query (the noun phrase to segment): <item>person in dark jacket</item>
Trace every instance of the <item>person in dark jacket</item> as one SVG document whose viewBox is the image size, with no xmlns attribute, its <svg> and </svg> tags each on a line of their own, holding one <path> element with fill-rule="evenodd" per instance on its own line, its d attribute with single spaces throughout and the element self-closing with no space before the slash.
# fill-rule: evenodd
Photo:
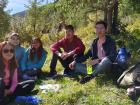
<svg viewBox="0 0 140 105">
<path fill-rule="evenodd" d="M 57 74 L 56 69 L 57 60 L 59 59 L 61 63 L 65 69 L 64 71 L 64 75 L 68 75 L 71 74 L 71 69 L 70 71 L 69 64 L 74 60 L 74 56 L 77 55 L 82 55 L 84 53 L 85 47 L 83 43 L 80 38 L 77 37 L 74 33 L 74 27 L 72 25 L 69 25 L 65 26 L 65 37 L 60 40 L 57 42 L 51 45 L 51 47 L 50 47 L 53 53 L 53 54 L 50 66 L 50 72 L 48 76 L 51 77 L 55 76 Z M 61 51 L 60 50 L 61 47 L 64 51 L 63 52 Z"/>
<path fill-rule="evenodd" d="M 100 73 L 102 73 L 102 72 L 110 69 L 112 64 L 112 61 L 113 63 L 116 57 L 116 53 L 117 54 L 115 41 L 109 36 L 105 35 L 107 27 L 107 24 L 103 21 L 98 21 L 95 26 L 96 30 L 97 37 L 93 42 L 90 48 L 84 56 L 80 57 L 77 56 L 73 62 L 69 65 L 70 68 L 75 70 L 75 72 L 81 73 L 87 75 L 87 76 L 83 78 L 83 79 L 79 82 L 84 83 L 90 80 L 95 77 Z M 86 61 L 88 60 L 88 64 L 82 64 L 82 62 Z M 87 59 L 91 58 L 90 60 Z"/>
</svg>

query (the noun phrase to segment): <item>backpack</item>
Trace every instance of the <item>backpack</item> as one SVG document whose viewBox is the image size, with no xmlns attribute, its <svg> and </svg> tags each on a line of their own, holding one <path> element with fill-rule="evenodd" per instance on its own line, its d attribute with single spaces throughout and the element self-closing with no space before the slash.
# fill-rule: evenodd
<svg viewBox="0 0 140 105">
<path fill-rule="evenodd" d="M 115 62 L 123 69 L 127 69 L 128 65 L 128 61 L 131 55 L 130 54 L 125 47 L 121 47 L 118 52 Z"/>
<path fill-rule="evenodd" d="M 119 78 L 117 81 L 118 85 L 127 87 L 128 86 L 135 85 L 135 83 L 140 83 L 140 62 L 130 67 L 125 71 L 123 73 Z"/>
</svg>

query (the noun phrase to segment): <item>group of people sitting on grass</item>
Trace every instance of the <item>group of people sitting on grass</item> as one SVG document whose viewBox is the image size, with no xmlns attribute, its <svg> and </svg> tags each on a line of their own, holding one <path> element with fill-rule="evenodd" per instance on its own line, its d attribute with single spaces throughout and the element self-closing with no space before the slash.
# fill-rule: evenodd
<svg viewBox="0 0 140 105">
<path fill-rule="evenodd" d="M 5 41 L 0 43 L 0 84 L 0 101 L 1 105 L 4 105 L 10 101 L 14 100 L 16 96 L 28 95 L 34 88 L 35 86 L 35 78 L 36 80 L 40 76 L 42 72 L 41 69 L 46 59 L 47 53 L 43 47 L 42 43 L 40 39 L 36 37 L 33 37 L 31 41 L 30 46 L 26 51 L 20 44 L 20 38 L 18 34 L 19 33 L 11 33 L 6 36 L 6 40 Z"/>
<path fill-rule="evenodd" d="M 117 57 L 116 43 L 115 42 L 109 35 L 106 35 L 107 25 L 104 21 L 97 21 L 95 25 L 96 33 L 97 37 L 92 43 L 87 52 L 85 54 L 85 46 L 82 41 L 75 33 L 74 27 L 71 25 L 66 25 L 65 28 L 65 37 L 51 45 L 50 48 L 52 52 L 52 57 L 50 65 L 50 71 L 48 75 L 45 76 L 49 77 L 53 77 L 57 76 L 57 71 L 56 69 L 57 61 L 58 59 L 64 68 L 64 72 L 63 74 L 70 77 L 74 74 L 81 74 L 85 76 L 79 82 L 83 84 L 87 82 L 94 78 L 100 74 L 106 72 L 112 72 L 112 67 Z M 0 103 L 4 103 L 8 101 L 13 100 L 16 96 L 21 95 L 27 95 L 33 90 L 35 86 L 35 80 L 39 78 L 43 75 L 43 73 L 41 69 L 43 66 L 47 56 L 47 52 L 43 47 L 42 41 L 37 37 L 33 37 L 30 43 L 30 47 L 26 50 L 20 44 L 20 38 L 18 34 L 19 33 L 11 33 L 6 36 L 6 40 L 0 44 L 0 98 Z M 88 60 L 89 59 L 91 60 L 87 63 L 89 64 L 83 63 Z"/>
</svg>

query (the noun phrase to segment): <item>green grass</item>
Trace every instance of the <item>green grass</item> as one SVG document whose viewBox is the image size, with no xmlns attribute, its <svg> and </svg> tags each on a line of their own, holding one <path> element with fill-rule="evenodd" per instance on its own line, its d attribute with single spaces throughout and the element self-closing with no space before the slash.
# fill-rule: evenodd
<svg viewBox="0 0 140 105">
<path fill-rule="evenodd" d="M 52 92 L 44 93 L 46 94 L 41 93 L 41 90 L 39 91 L 38 96 L 42 98 L 43 102 L 42 105 L 134 105 L 134 103 L 128 98 L 126 94 L 126 90 L 117 88 L 115 85 L 113 85 L 111 81 L 104 81 L 106 79 L 103 77 L 98 77 L 87 83 L 83 85 L 76 81 L 74 81 L 66 77 L 64 78 L 59 79 L 61 80 L 52 80 L 44 81 L 43 80 L 44 84 L 51 83 L 55 84 L 53 83 L 61 84 L 61 88 L 60 88 L 59 92 Z M 99 81 L 98 81 L 98 79 L 101 80 L 103 81 Z M 38 86 L 35 87 L 38 88 Z"/>
<path fill-rule="evenodd" d="M 36 83 L 36 85 L 35 89 L 39 89 L 39 85 L 44 84 L 49 84 L 47 83 L 56 84 L 60 84 L 61 86 L 60 90 L 58 92 L 54 92 L 42 93 L 41 89 L 36 95 L 42 99 L 42 103 L 39 105 L 135 105 L 135 103 L 129 99 L 129 98 L 126 94 L 126 90 L 121 88 L 117 88 L 112 82 L 111 80 L 107 79 L 108 78 L 104 75 L 102 75 L 100 76 L 95 78 L 89 82 L 83 85 L 78 82 L 78 81 L 71 79 L 67 77 L 63 77 L 58 79 L 42 80 L 38 80 Z M 49 71 L 49 65 L 51 57 L 51 53 L 49 52 L 47 59 L 43 68 L 44 71 Z M 63 70 L 63 69 L 59 62 L 58 63 L 57 68 L 58 72 L 62 72 Z M 14 103 L 13 103 L 9 105 L 18 105 Z"/>
<path fill-rule="evenodd" d="M 89 82 L 83 85 L 78 82 L 71 79 L 67 77 L 62 78 L 58 79 L 43 80 L 39 80 L 38 79 L 37 84 L 35 89 L 39 89 L 39 85 L 42 84 L 46 84 L 50 83 L 55 84 L 61 84 L 61 87 L 59 91 L 57 92 L 52 92 L 42 93 L 41 89 L 37 94 L 42 100 L 42 103 L 39 105 L 135 105 L 128 97 L 126 94 L 126 90 L 124 89 L 120 89 L 113 85 L 112 81 L 108 80 L 105 76 L 100 76 L 102 77 L 97 77 Z M 13 103 L 12 105 L 17 105 Z"/>
</svg>

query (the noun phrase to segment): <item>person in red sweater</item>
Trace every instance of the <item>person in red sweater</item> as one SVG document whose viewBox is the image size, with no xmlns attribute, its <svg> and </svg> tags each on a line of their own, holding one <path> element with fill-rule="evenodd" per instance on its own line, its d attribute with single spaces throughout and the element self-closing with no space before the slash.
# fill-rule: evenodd
<svg viewBox="0 0 140 105">
<path fill-rule="evenodd" d="M 51 50 L 53 53 L 52 59 L 50 65 L 50 71 L 49 76 L 51 77 L 56 75 L 57 74 L 56 69 L 57 62 L 58 58 L 59 60 L 63 66 L 64 68 L 64 75 L 70 75 L 72 72 L 69 67 L 69 64 L 74 60 L 74 56 L 77 56 L 75 55 L 79 56 L 84 54 L 85 48 L 84 44 L 83 43 L 80 38 L 77 37 L 74 33 L 74 27 L 72 25 L 68 25 L 66 26 L 65 27 L 65 37 L 55 43 L 50 46 Z M 63 50 L 63 52 L 59 49 L 62 48 Z"/>
</svg>

